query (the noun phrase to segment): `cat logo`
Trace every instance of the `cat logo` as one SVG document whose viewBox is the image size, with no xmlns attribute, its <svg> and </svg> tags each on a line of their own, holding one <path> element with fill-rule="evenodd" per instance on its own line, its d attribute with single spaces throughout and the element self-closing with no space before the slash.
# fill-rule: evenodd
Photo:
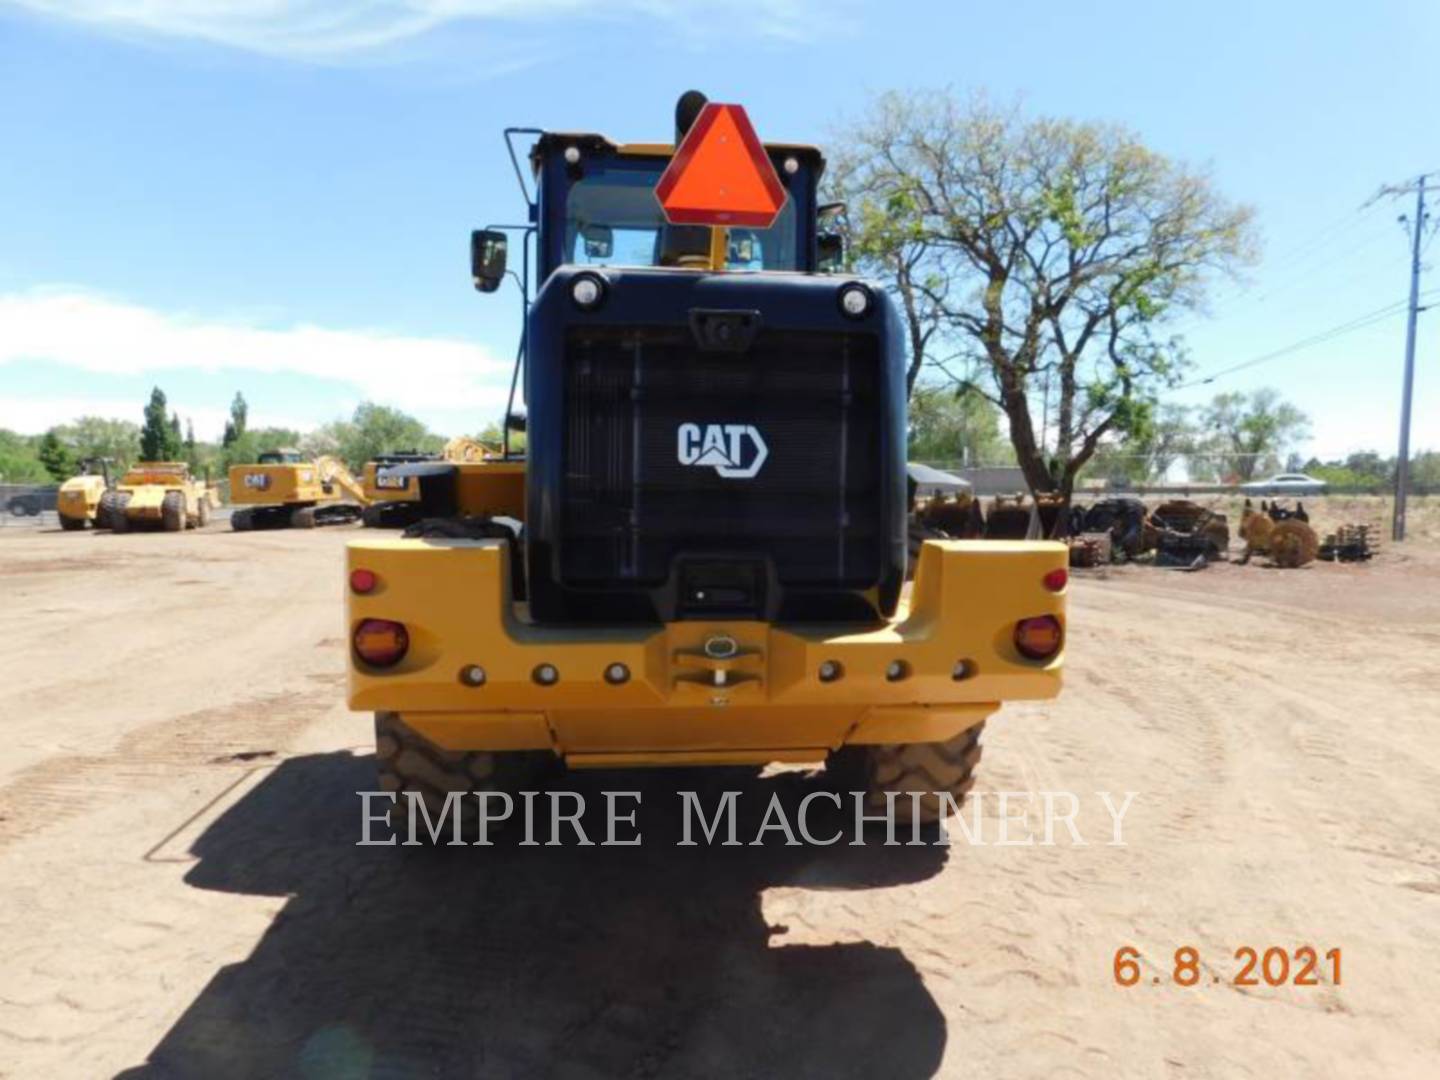
<svg viewBox="0 0 1440 1080">
<path fill-rule="evenodd" d="M 714 468 L 718 475 L 728 478 L 748 479 L 756 476 L 768 457 L 768 447 L 755 426 L 738 424 L 706 424 L 682 423 L 677 430 L 678 461 L 683 465 Z"/>
<path fill-rule="evenodd" d="M 271 477 L 265 473 L 247 473 L 244 477 L 244 486 L 249 489 L 254 490 L 265 490 L 269 488 L 271 483 Z"/>
</svg>

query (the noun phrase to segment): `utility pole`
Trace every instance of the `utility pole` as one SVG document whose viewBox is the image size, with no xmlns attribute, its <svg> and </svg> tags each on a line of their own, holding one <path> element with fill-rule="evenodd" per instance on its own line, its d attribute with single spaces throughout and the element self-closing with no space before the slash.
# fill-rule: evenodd
<svg viewBox="0 0 1440 1080">
<path fill-rule="evenodd" d="M 1381 189 L 1380 195 L 1407 194 L 1413 190 L 1416 197 L 1415 219 L 1411 224 L 1412 254 L 1404 373 L 1400 422 L 1400 434 L 1396 473 L 1396 485 L 1392 526 L 1392 540 L 1404 541 L 1406 525 L 1406 507 L 1409 483 L 1410 452 L 1409 448 L 1414 374 L 1414 362 L 1419 306 L 1418 302 L 1421 267 L 1421 241 L 1426 222 L 1425 195 L 1427 190 L 1426 175 L 1422 173 L 1412 185 L 1388 186 Z"/>
</svg>

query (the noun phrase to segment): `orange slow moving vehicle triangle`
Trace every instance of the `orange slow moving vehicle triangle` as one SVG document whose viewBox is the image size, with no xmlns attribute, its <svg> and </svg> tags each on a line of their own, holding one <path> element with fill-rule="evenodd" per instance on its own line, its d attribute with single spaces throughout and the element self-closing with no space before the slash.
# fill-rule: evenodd
<svg viewBox="0 0 1440 1080">
<path fill-rule="evenodd" d="M 743 106 L 707 103 L 698 116 L 654 190 L 669 223 L 673 224 L 769 228 L 789 197 L 744 111 Z"/>
</svg>

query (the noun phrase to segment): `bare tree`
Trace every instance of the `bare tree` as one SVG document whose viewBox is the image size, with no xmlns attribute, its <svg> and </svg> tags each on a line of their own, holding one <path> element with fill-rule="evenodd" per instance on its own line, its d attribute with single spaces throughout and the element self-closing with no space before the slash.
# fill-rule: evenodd
<svg viewBox="0 0 1440 1080">
<path fill-rule="evenodd" d="M 1077 474 L 1104 439 L 1145 427 L 1160 389 L 1174 382 L 1184 360 L 1181 340 L 1161 334 L 1171 318 L 1200 304 L 1208 280 L 1245 262 L 1253 251 L 1251 211 L 1222 200 L 1205 175 L 1168 160 L 1119 127 L 1054 119 L 1024 119 L 1016 109 L 998 110 L 979 98 L 963 102 L 946 92 L 881 95 L 862 122 L 847 128 L 848 139 L 832 170 L 831 191 L 847 201 L 851 250 L 860 268 L 885 280 L 898 298 L 910 340 L 910 386 L 926 365 L 959 384 L 979 390 L 1005 413 L 1017 459 L 1032 490 L 1070 498 Z M 1038 432 L 1034 414 L 1040 387 L 1055 394 L 1053 429 Z"/>
<path fill-rule="evenodd" d="M 1281 453 L 1308 436 L 1309 418 L 1297 407 L 1281 398 L 1279 392 L 1272 388 L 1262 388 L 1249 393 L 1233 392 L 1218 394 L 1202 412 L 1202 422 L 1215 450 L 1223 461 L 1224 475 L 1242 481 L 1251 481 L 1262 468 L 1279 468 Z"/>
</svg>

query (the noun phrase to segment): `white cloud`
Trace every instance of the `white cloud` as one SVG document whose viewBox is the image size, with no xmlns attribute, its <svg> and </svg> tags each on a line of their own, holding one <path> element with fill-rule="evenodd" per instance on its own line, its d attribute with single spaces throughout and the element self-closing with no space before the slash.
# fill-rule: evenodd
<svg viewBox="0 0 1440 1080">
<path fill-rule="evenodd" d="M 145 307 L 80 291 L 47 289 L 0 295 L 0 366 L 17 361 L 47 362 L 84 372 L 115 376 L 156 375 L 168 370 L 237 371 L 299 374 L 336 382 L 346 398 L 374 400 L 416 413 L 464 410 L 488 417 L 502 413 L 511 369 L 511 358 L 497 358 L 476 344 L 452 339 L 415 337 L 362 329 L 331 329 L 304 324 L 277 329 L 158 312 Z M 25 409 L 12 388 L 6 396 L 6 412 Z M 123 411 L 90 409 L 102 415 L 132 415 L 135 403 L 127 402 Z M 29 430 L 37 426 L 29 420 L 20 425 L 6 424 Z M 71 410 L 62 418 L 68 420 L 86 409 Z M 203 413 L 194 413 L 199 432 Z"/>
<path fill-rule="evenodd" d="M 118 32 L 138 32 L 201 40 L 270 55 L 304 59 L 333 59 L 411 40 L 446 25 L 502 20 L 518 24 L 561 18 L 594 20 L 630 16 L 662 22 L 687 36 L 696 23 L 733 35 L 738 29 L 773 39 L 796 40 L 807 35 L 819 16 L 818 6 L 807 0 L 586 0 L 8 0 L 34 11 Z"/>
</svg>

